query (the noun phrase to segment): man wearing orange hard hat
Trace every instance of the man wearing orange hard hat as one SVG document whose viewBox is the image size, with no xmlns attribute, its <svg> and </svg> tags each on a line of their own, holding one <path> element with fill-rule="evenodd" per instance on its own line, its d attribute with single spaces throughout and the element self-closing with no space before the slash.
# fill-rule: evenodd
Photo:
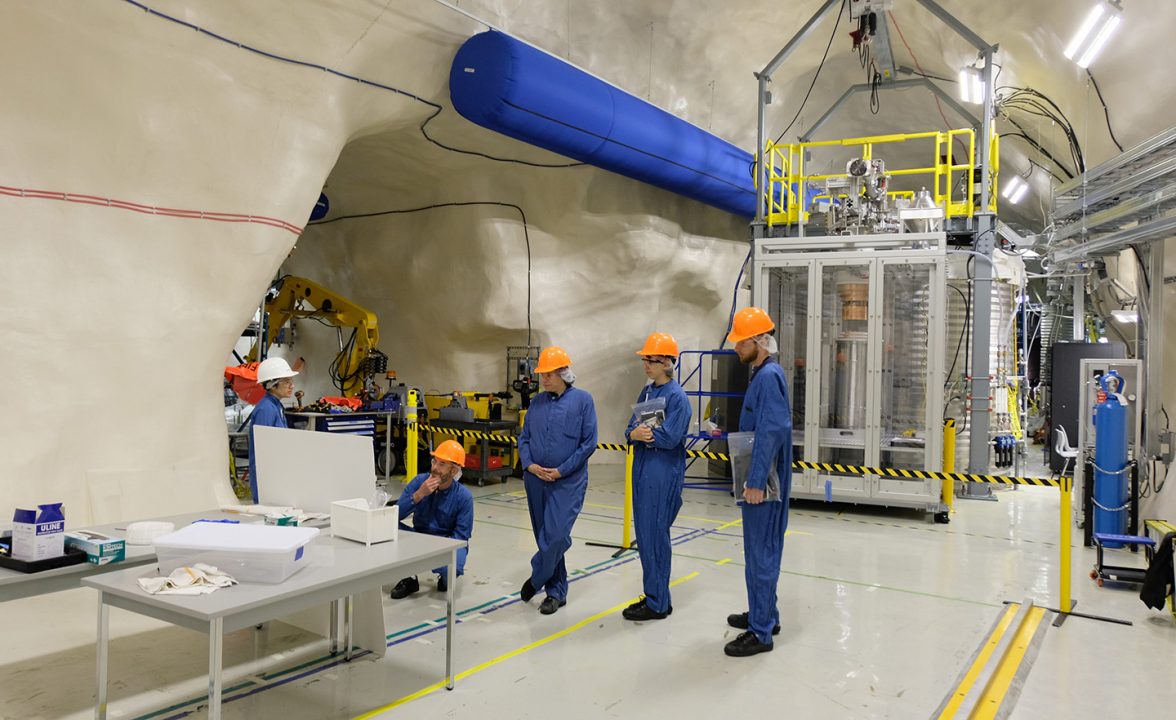
<svg viewBox="0 0 1176 720">
<path fill-rule="evenodd" d="M 663 619 L 671 613 L 669 586 L 672 556 L 670 529 L 682 505 L 686 454 L 685 439 L 691 417 L 690 403 L 683 389 L 673 377 L 679 351 L 678 342 L 668 333 L 652 333 L 637 353 L 641 358 L 645 374 L 650 381 L 640 392 L 625 434 L 633 448 L 632 481 L 634 520 L 638 550 L 642 566 L 644 598 L 624 609 L 623 616 L 627 620 L 642 621 Z"/>
<path fill-rule="evenodd" d="M 572 528 L 582 508 L 588 483 L 587 462 L 597 445 L 597 421 L 592 395 L 573 385 L 576 378 L 570 367 L 573 361 L 563 348 L 552 346 L 542 350 L 536 368 L 543 391 L 532 399 L 518 441 L 519 456 L 524 472 L 524 483 L 537 550 L 531 560 L 531 573 L 520 589 L 520 598 L 526 603 L 542 588 L 547 594 L 540 607 L 540 612 L 549 616 L 567 603 L 568 581 L 564 555 L 571 546 Z"/>
<path fill-rule="evenodd" d="M 430 472 L 417 475 L 406 487 L 397 502 L 402 530 L 467 541 L 467 546 L 457 549 L 457 577 L 463 576 L 474 519 L 474 501 L 471 491 L 458 482 L 465 462 L 465 449 L 456 440 L 445 440 L 433 451 Z M 401 579 L 390 594 L 393 599 L 401 599 L 419 591 L 420 586 L 416 576 Z M 438 575 L 437 590 L 444 593 L 447 589 L 448 566 L 432 570 Z M 402 522 L 411 514 L 414 525 L 410 529 Z"/>
<path fill-rule="evenodd" d="M 751 367 L 751 376 L 739 420 L 739 432 L 754 432 L 749 471 L 741 503 L 744 538 L 745 570 L 749 611 L 728 616 L 728 625 L 745 631 L 724 647 L 726 655 L 741 657 L 773 650 L 773 636 L 780 632 L 777 591 L 785 532 L 787 528 L 792 456 L 792 417 L 784 371 L 773 356 L 778 350 L 772 333 L 776 326 L 766 311 L 757 307 L 747 307 L 736 314 L 727 340 L 731 342 L 741 362 Z M 765 498 L 765 489 L 773 468 L 779 479 L 779 498 Z"/>
</svg>

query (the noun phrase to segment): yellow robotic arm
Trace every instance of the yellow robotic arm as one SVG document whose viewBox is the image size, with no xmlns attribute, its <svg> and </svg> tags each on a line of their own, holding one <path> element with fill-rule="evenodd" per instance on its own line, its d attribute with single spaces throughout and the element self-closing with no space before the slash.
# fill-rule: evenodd
<svg viewBox="0 0 1176 720">
<path fill-rule="evenodd" d="M 356 397 L 364 391 L 366 378 L 370 373 L 367 367 L 367 357 L 376 354 L 382 356 L 376 348 L 379 339 L 378 324 L 375 314 L 344 297 L 306 278 L 285 275 L 269 290 L 266 301 L 267 327 L 264 341 L 267 348 L 276 341 L 282 328 L 293 319 L 314 319 L 339 328 L 354 328 L 353 335 L 346 343 L 330 369 L 335 382 L 346 397 Z M 258 359 L 260 344 L 255 344 L 246 359 L 249 363 Z"/>
</svg>

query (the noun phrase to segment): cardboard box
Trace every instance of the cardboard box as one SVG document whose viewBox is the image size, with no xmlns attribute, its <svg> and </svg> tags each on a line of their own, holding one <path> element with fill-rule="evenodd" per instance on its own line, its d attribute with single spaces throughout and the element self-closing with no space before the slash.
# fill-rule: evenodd
<svg viewBox="0 0 1176 720">
<path fill-rule="evenodd" d="M 92 531 L 84 530 L 75 530 L 65 532 L 65 546 L 77 548 L 86 552 L 88 563 L 96 565 L 103 565 L 125 560 L 126 555 L 124 538 L 116 538 Z"/>
<path fill-rule="evenodd" d="M 37 561 L 57 557 L 64 555 L 64 516 L 61 503 L 38 505 L 39 510 L 16 509 L 14 513 L 12 555 L 15 559 L 27 561 Z"/>
</svg>

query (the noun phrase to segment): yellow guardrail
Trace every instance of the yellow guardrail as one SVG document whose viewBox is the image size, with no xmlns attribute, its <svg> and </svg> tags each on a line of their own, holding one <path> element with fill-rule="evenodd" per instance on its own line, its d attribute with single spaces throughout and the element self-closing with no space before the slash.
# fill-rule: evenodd
<svg viewBox="0 0 1176 720">
<path fill-rule="evenodd" d="M 846 173 L 808 175 L 805 167 L 810 151 L 817 148 L 844 147 L 859 147 L 859 158 L 868 161 L 873 159 L 875 146 L 921 140 L 933 141 L 932 165 L 923 167 L 887 169 L 887 174 L 894 177 L 927 175 L 935 204 L 944 209 L 946 219 L 976 215 L 976 132 L 969 127 L 947 131 L 897 134 L 784 144 L 768 143 L 764 155 L 768 186 L 764 194 L 768 226 L 808 222 L 808 212 L 801 200 L 801 189 L 812 183 L 838 178 L 849 178 Z M 991 186 L 989 211 L 995 212 L 998 168 L 998 137 L 994 135 L 990 147 Z M 956 152 L 957 140 L 966 147 L 966 157 L 962 162 Z M 899 196 L 912 197 L 914 192 L 908 190 L 888 193 L 893 197 Z M 815 197 L 829 198 L 827 193 Z"/>
</svg>

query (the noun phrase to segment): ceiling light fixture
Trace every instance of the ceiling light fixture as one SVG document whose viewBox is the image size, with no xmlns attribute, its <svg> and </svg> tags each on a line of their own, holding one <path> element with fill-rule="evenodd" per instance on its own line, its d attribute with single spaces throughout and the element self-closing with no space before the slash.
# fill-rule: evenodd
<svg viewBox="0 0 1176 720">
<path fill-rule="evenodd" d="M 1030 186 L 1020 175 L 1014 175 L 1007 184 L 1002 185 L 1002 196 L 1011 203 L 1015 204 L 1020 202 L 1028 191 Z"/>
<path fill-rule="evenodd" d="M 980 70 L 974 66 L 968 66 L 960 70 L 958 79 L 960 99 L 964 102 L 979 104 L 983 103 L 984 95 L 984 84 L 982 79 Z"/>
<path fill-rule="evenodd" d="M 1139 319 L 1139 315 L 1137 311 L 1121 310 L 1114 310 L 1110 313 L 1114 319 L 1122 323 L 1138 323 Z"/>
<path fill-rule="evenodd" d="M 1064 52 L 1066 58 L 1074 61 L 1082 68 L 1086 69 L 1103 49 L 1122 20 L 1122 8 L 1119 0 L 1099 0 L 1086 17 Z"/>
</svg>

